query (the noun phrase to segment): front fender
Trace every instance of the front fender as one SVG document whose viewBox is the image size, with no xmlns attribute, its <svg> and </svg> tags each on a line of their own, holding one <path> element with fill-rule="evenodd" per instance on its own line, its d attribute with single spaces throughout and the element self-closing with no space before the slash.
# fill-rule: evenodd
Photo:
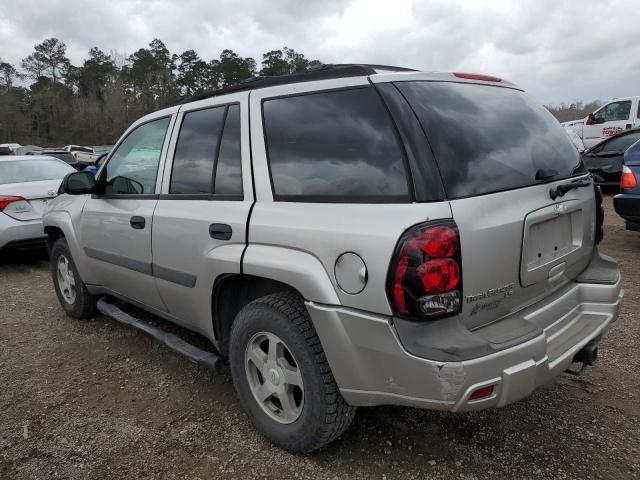
<svg viewBox="0 0 640 480">
<path fill-rule="evenodd" d="M 74 228 L 71 215 L 68 211 L 60 210 L 54 210 L 46 213 L 43 218 L 43 226 L 46 232 L 48 228 L 54 227 L 61 230 L 66 240 L 75 265 L 84 283 L 91 284 L 95 284 L 96 282 L 90 267 L 90 261 L 82 249 Z"/>
<path fill-rule="evenodd" d="M 287 284 L 298 290 L 306 300 L 331 305 L 339 305 L 340 301 L 328 274 L 320 261 L 311 254 L 298 250 L 270 245 L 250 244 L 247 248 L 243 260 L 243 273 L 271 279 Z"/>
</svg>

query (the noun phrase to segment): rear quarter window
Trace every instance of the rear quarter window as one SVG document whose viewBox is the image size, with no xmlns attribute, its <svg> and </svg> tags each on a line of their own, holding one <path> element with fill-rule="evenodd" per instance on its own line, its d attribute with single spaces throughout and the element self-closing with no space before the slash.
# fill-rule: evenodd
<svg viewBox="0 0 640 480">
<path fill-rule="evenodd" d="M 553 172 L 554 176 L 546 181 L 559 179 L 586 172 L 576 148 L 555 118 L 542 106 L 529 99 L 523 92 L 509 88 L 448 82 L 411 81 L 395 83 L 398 88 L 413 108 L 426 134 L 440 170 L 448 198 L 459 198 L 524 187 L 539 183 L 536 177 L 538 171 Z"/>
<path fill-rule="evenodd" d="M 263 110 L 266 144 L 275 200 L 294 201 L 342 202 L 402 202 L 410 200 L 409 190 L 403 154 L 390 118 L 380 99 L 372 87 L 362 87 L 264 100 Z"/>
</svg>

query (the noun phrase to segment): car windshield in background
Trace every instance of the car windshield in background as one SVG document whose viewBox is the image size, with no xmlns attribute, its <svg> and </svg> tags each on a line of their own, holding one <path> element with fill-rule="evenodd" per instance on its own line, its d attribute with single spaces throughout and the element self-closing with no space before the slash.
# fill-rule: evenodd
<svg viewBox="0 0 640 480">
<path fill-rule="evenodd" d="M 76 171 L 73 168 L 56 160 L 38 159 L 28 160 L 23 159 L 14 161 L 0 161 L 0 184 L 7 184 L 40 181 L 61 179 L 70 172 Z"/>
<path fill-rule="evenodd" d="M 64 161 L 69 164 L 73 164 L 77 163 L 77 160 L 71 153 L 62 151 L 43 151 L 35 153 L 38 155 L 44 155 L 54 157 Z"/>
<path fill-rule="evenodd" d="M 410 81 L 395 84 L 412 106 L 422 124 L 439 166 L 448 198 L 457 198 L 478 195 L 528 186 L 544 181 L 555 180 L 586 172 L 576 148 L 553 116 L 542 106 L 529 99 L 523 92 L 509 88 L 448 82 Z"/>
</svg>

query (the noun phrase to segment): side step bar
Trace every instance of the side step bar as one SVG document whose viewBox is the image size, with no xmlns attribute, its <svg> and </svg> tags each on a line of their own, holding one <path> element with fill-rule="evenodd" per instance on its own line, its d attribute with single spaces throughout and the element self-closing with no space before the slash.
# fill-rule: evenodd
<svg viewBox="0 0 640 480">
<path fill-rule="evenodd" d="M 108 302 L 107 297 L 101 297 L 97 303 L 97 308 L 102 314 L 111 318 L 119 322 L 132 327 L 146 333 L 162 344 L 182 355 L 188 358 L 195 363 L 204 365 L 219 373 L 223 362 L 222 357 L 215 353 L 200 348 L 187 342 L 176 335 L 162 330 L 130 315 L 122 310 L 116 304 Z"/>
</svg>

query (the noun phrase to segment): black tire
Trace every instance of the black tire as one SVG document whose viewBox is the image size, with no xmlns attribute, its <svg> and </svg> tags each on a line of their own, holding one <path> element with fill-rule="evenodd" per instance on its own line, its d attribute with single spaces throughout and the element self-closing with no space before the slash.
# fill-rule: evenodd
<svg viewBox="0 0 640 480">
<path fill-rule="evenodd" d="M 241 404 L 248 413 L 258 430 L 278 446 L 291 452 L 305 454 L 323 447 L 341 435 L 352 423 L 356 409 L 345 402 L 336 383 L 317 334 L 301 297 L 294 292 L 282 292 L 257 299 L 244 307 L 235 318 L 230 334 L 229 361 L 234 384 Z M 293 423 L 283 424 L 273 419 L 265 412 L 252 393 L 245 367 L 245 351 L 251 339 L 260 332 L 268 332 L 282 339 L 295 359 L 304 383 L 304 403 L 298 418 Z"/>
<path fill-rule="evenodd" d="M 88 291 L 79 274 L 76 267 L 67 244 L 66 239 L 63 237 L 56 240 L 53 245 L 50 252 L 51 270 L 55 291 L 59 301 L 68 316 L 79 319 L 89 318 L 95 316 L 97 312 L 96 304 L 97 298 Z M 58 273 L 58 262 L 63 256 L 68 263 L 68 268 L 72 272 L 75 286 L 75 295 L 72 302 L 67 299 L 61 289 Z"/>
</svg>

